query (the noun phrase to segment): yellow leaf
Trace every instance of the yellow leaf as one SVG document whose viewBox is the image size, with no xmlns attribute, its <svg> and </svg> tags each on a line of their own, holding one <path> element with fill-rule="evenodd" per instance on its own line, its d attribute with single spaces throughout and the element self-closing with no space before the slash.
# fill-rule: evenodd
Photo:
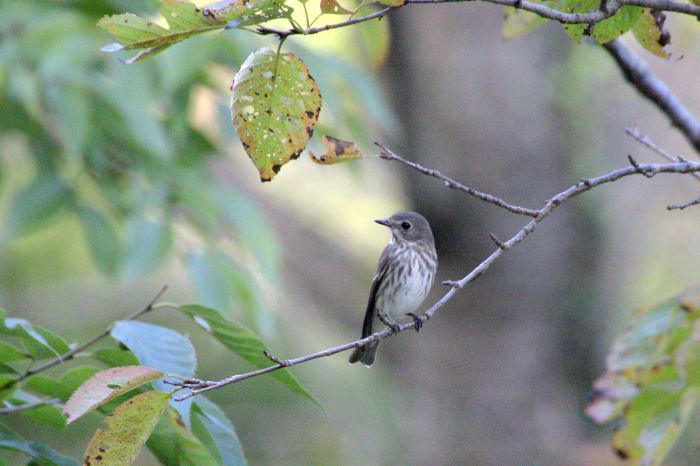
<svg viewBox="0 0 700 466">
<path fill-rule="evenodd" d="M 310 156 L 313 161 L 319 164 L 333 164 L 349 160 L 352 160 L 364 157 L 357 146 L 354 142 L 341 140 L 327 135 L 322 137 L 326 150 L 325 154 L 317 156 L 310 150 L 308 151 Z"/>
</svg>

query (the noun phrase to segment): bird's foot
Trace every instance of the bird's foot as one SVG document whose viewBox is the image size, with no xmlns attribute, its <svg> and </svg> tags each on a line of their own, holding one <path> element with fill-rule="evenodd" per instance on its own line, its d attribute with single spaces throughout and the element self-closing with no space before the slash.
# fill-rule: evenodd
<svg viewBox="0 0 700 466">
<path fill-rule="evenodd" d="M 409 316 L 411 316 L 414 322 L 414 327 L 417 333 L 419 332 L 423 325 L 426 319 L 424 316 L 415 314 L 413 313 L 408 313 Z"/>
<path fill-rule="evenodd" d="M 378 313 L 379 318 L 383 324 L 387 326 L 391 330 L 391 334 L 393 335 L 399 333 L 401 329 L 400 330 L 400 325 L 396 322 L 390 319 L 385 313 L 381 312 Z"/>
</svg>

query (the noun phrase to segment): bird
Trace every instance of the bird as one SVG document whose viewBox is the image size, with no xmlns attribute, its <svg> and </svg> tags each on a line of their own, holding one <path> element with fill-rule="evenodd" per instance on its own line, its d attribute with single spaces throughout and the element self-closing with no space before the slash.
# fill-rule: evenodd
<svg viewBox="0 0 700 466">
<path fill-rule="evenodd" d="M 390 218 L 375 220 L 375 222 L 389 228 L 391 232 L 391 240 L 381 254 L 371 286 L 362 329 L 362 339 L 371 336 L 380 323 L 387 325 L 394 333 L 400 330 L 396 320 L 409 315 L 414 319 L 416 331 L 420 331 L 424 318 L 414 313 L 426 297 L 433 283 L 437 268 L 437 255 L 431 228 L 427 220 L 417 212 L 404 211 L 393 214 Z M 369 368 L 374 362 L 380 341 L 373 341 L 360 347 L 356 347 L 349 358 L 349 364 L 359 362 Z"/>
</svg>

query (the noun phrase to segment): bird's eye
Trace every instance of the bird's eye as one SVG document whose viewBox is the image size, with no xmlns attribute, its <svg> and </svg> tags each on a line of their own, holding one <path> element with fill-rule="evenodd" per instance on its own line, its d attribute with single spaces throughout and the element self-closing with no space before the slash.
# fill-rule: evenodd
<svg viewBox="0 0 700 466">
<path fill-rule="evenodd" d="M 408 222 L 403 222 L 402 221 L 401 226 L 404 230 L 407 230 L 411 228 L 411 224 Z"/>
</svg>

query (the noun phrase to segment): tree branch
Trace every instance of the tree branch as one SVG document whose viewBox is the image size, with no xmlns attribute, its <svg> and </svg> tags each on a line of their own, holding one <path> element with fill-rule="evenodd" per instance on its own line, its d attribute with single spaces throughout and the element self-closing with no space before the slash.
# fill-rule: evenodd
<svg viewBox="0 0 700 466">
<path fill-rule="evenodd" d="M 417 163 L 409 161 L 396 154 L 383 144 L 376 142 L 375 143 L 381 150 L 380 157 L 386 160 L 393 161 L 398 161 L 424 174 L 441 180 L 449 188 L 459 190 L 479 199 L 505 209 L 514 214 L 536 217 L 539 212 L 538 210 L 530 209 L 510 204 L 495 196 L 475 190 L 449 178 L 437 170 L 427 168 Z"/>
<path fill-rule="evenodd" d="M 604 184 L 610 183 L 631 175 L 642 174 L 650 178 L 660 173 L 700 173 L 700 162 L 686 161 L 661 164 L 640 164 L 633 160 L 634 164 L 595 178 L 583 180 L 550 198 L 531 220 L 506 242 L 498 241 L 496 250 L 461 280 L 442 283 L 452 287 L 422 315 L 425 320 L 432 318 L 459 290 L 486 272 L 503 253 L 527 238 L 546 217 L 564 202 L 582 193 Z M 387 328 L 368 337 L 293 359 L 284 360 L 265 368 L 234 375 L 218 381 L 207 381 L 192 379 L 168 383 L 180 388 L 188 388 L 193 391 L 178 397 L 173 400 L 181 401 L 208 391 L 221 388 L 227 385 L 265 374 L 273 371 L 329 356 L 376 341 L 384 339 L 394 334 L 391 329 Z M 399 325 L 398 332 L 415 328 L 416 322 L 409 322 Z M 413 167 L 429 176 L 439 173 L 429 169 Z M 384 157 L 390 160 L 400 160 L 395 157 Z M 394 153 L 387 149 L 387 153 Z"/>
<path fill-rule="evenodd" d="M 634 86 L 644 96 L 651 101 L 668 116 L 673 126 L 677 127 L 696 151 L 700 152 L 700 122 L 695 117 L 679 100 L 662 80 L 655 75 L 644 61 L 635 55 L 618 40 L 613 40 L 603 45 L 617 63 L 628 82 Z"/>
<path fill-rule="evenodd" d="M 485 2 L 520 9 L 563 24 L 586 24 L 591 26 L 612 16 L 624 6 L 631 5 L 647 7 L 656 10 L 684 14 L 700 18 L 700 6 L 673 0 L 609 0 L 603 3 L 601 8 L 583 13 L 576 13 L 560 11 L 540 3 L 531 2 L 526 0 L 479 0 Z M 375 19 L 380 19 L 395 10 L 408 5 L 418 5 L 467 2 L 472 0 L 408 0 L 402 5 L 383 9 L 362 17 L 349 19 L 345 21 L 324 26 L 312 28 L 273 29 L 262 25 L 255 30 L 262 35 L 273 34 L 281 38 L 285 38 L 294 35 L 309 35 L 344 27 Z"/>
<path fill-rule="evenodd" d="M 60 400 L 55 398 L 51 398 L 53 399 L 40 400 L 30 403 L 18 405 L 9 406 L 4 408 L 0 408 L 0 415 L 6 415 L 22 411 L 28 410 L 47 405 L 52 405 L 59 404 Z"/>
<path fill-rule="evenodd" d="M 684 210 L 684 209 L 695 205 L 699 205 L 700 203 L 700 198 L 691 201 L 687 203 L 678 205 L 671 205 L 667 206 L 668 211 L 669 210 Z"/>
<path fill-rule="evenodd" d="M 643 134 L 636 128 L 628 127 L 624 129 L 625 133 L 643 145 L 667 160 L 671 162 L 681 162 L 687 160 L 681 156 L 675 157 L 654 143 L 653 141 Z M 700 174 L 696 173 L 689 173 L 693 177 L 700 182 Z"/>
<path fill-rule="evenodd" d="M 44 371 L 57 365 L 72 359 L 76 354 L 81 352 L 109 335 L 114 324 L 113 322 L 107 328 L 97 335 L 82 344 L 77 346 L 67 353 L 60 355 L 37 367 L 29 370 L 3 385 L 0 389 L 6 388 L 11 385 L 22 381 L 33 375 Z M 140 317 L 144 314 L 153 309 L 156 302 L 160 299 L 167 289 L 166 284 L 145 307 L 135 312 L 128 316 L 122 320 L 134 320 Z"/>
</svg>

